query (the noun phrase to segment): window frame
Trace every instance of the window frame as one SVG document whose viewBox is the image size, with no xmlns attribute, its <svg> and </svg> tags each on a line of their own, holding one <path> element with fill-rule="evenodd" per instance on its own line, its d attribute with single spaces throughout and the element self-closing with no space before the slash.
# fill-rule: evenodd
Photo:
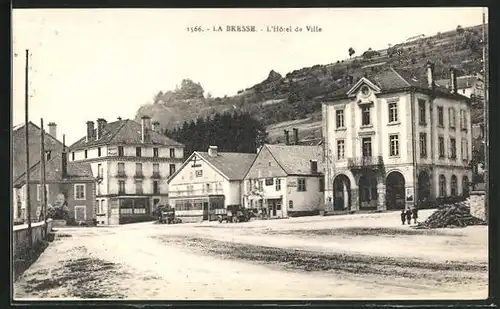
<svg viewBox="0 0 500 309">
<path fill-rule="evenodd" d="M 392 157 L 399 157 L 400 153 L 399 136 L 399 134 L 389 134 L 389 156 Z M 393 144 L 394 141 L 394 146 Z M 394 147 L 395 149 L 392 148 Z"/>
<path fill-rule="evenodd" d="M 335 112 L 336 124 L 336 128 L 338 129 L 345 128 L 345 110 L 343 109 L 337 109 Z"/>
<path fill-rule="evenodd" d="M 452 137 L 449 138 L 450 147 L 450 151 L 449 158 L 453 160 L 456 160 L 457 158 L 457 151 L 456 142 L 456 138 Z"/>
<path fill-rule="evenodd" d="M 398 106 L 398 102 L 392 102 L 388 103 L 388 113 L 389 123 L 391 124 L 398 123 L 399 119 L 399 113 Z M 395 119 L 392 119 L 393 118 Z"/>
<path fill-rule="evenodd" d="M 427 158 L 427 147 L 428 149 L 427 142 L 427 133 L 425 132 L 420 132 L 419 135 L 420 156 L 420 158 Z"/>
<path fill-rule="evenodd" d="M 372 125 L 371 118 L 371 106 L 362 106 L 361 109 L 361 116 L 362 114 L 361 121 L 361 126 L 368 126 Z M 367 123 L 365 123 L 365 120 L 367 120 Z M 366 115 L 366 119 L 365 117 Z"/>
<path fill-rule="evenodd" d="M 74 184 L 74 200 L 86 200 L 86 184 Z M 81 198 L 78 197 L 78 187 L 83 187 L 83 197 Z"/>
<path fill-rule="evenodd" d="M 438 136 L 438 156 L 440 159 L 444 159 L 446 155 L 446 153 L 445 148 L 446 150 L 445 144 L 444 137 L 445 136 L 442 135 Z"/>
<path fill-rule="evenodd" d="M 297 192 L 307 192 L 307 185 L 306 178 L 302 178 L 304 177 L 300 178 L 297 178 Z"/>
<path fill-rule="evenodd" d="M 436 107 L 437 119 L 437 123 L 438 127 L 444 127 L 444 110 L 443 106 L 438 106 Z"/>
<path fill-rule="evenodd" d="M 337 160 L 341 160 L 345 159 L 345 140 L 343 139 L 337 139 Z M 340 152 L 340 145 L 342 149 L 342 152 Z M 339 155 L 342 154 L 342 156 Z"/>
<path fill-rule="evenodd" d="M 362 147 L 361 146 L 362 153 L 362 157 L 372 157 L 373 155 L 372 142 L 372 138 L 370 137 L 364 137 L 361 139 Z M 365 155 L 365 144 L 369 144 L 370 145 L 369 149 L 370 154 L 369 155 Z"/>
<path fill-rule="evenodd" d="M 280 192 L 282 188 L 281 185 L 281 180 L 280 178 L 276 178 L 275 183 L 275 191 L 279 192 L 279 190 Z"/>
<path fill-rule="evenodd" d="M 153 150 L 153 157 L 159 157 L 159 149 L 156 147 L 154 147 Z"/>
<path fill-rule="evenodd" d="M 419 118 L 418 122 L 420 123 L 418 124 L 424 126 L 427 125 L 427 114 L 426 105 L 426 101 L 422 99 L 417 99 L 418 101 L 418 105 L 419 113 L 418 111 Z"/>
<path fill-rule="evenodd" d="M 136 147 L 136 157 L 142 157 L 142 147 Z"/>
</svg>

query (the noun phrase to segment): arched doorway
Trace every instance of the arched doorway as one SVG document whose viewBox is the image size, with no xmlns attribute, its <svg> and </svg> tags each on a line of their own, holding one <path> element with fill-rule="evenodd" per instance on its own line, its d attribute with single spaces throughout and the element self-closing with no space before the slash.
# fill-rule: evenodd
<svg viewBox="0 0 500 309">
<path fill-rule="evenodd" d="M 376 175 L 372 172 L 366 172 L 360 176 L 359 181 L 359 209 L 377 209 L 377 200 L 378 196 L 377 187 L 377 180 Z"/>
<path fill-rule="evenodd" d="M 465 198 L 469 197 L 469 180 L 467 176 L 463 176 L 462 181 L 462 194 Z"/>
<path fill-rule="evenodd" d="M 403 175 L 400 172 L 394 171 L 389 173 L 386 179 L 386 200 L 387 210 L 405 209 L 405 180 Z"/>
<path fill-rule="evenodd" d="M 419 203 L 424 203 L 430 200 L 431 194 L 431 186 L 430 177 L 427 171 L 421 171 L 418 177 L 418 196 L 417 196 Z"/>
<path fill-rule="evenodd" d="M 333 202 L 334 210 L 350 210 L 351 203 L 351 199 L 350 192 L 351 191 L 349 178 L 345 174 L 341 174 L 336 176 L 333 183 L 334 200 Z"/>
</svg>

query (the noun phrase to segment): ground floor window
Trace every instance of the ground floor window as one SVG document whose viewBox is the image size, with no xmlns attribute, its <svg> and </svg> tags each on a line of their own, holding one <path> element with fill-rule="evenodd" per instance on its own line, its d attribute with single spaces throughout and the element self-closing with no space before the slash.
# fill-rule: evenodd
<svg viewBox="0 0 500 309">
<path fill-rule="evenodd" d="M 203 199 L 189 199 L 187 200 L 177 200 L 175 203 L 175 210 L 181 211 L 192 210 L 202 210 L 203 203 Z"/>
<path fill-rule="evenodd" d="M 121 199 L 120 202 L 120 214 L 128 215 L 143 214 L 147 214 L 148 201 L 145 199 Z"/>
</svg>

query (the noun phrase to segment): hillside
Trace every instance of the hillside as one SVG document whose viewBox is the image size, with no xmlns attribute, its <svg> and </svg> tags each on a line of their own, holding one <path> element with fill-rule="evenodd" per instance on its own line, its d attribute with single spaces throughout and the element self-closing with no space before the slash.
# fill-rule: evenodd
<svg viewBox="0 0 500 309">
<path fill-rule="evenodd" d="M 152 103 L 140 107 L 136 116 L 137 120 L 143 115 L 148 115 L 159 121 L 162 127 L 171 129 L 182 125 L 184 121 L 190 121 L 201 116 L 205 117 L 231 110 L 242 110 L 250 113 L 262 121 L 268 128 L 270 138 L 274 140 L 279 139 L 284 129 L 299 128 L 301 138 L 320 137 L 321 104 L 320 99 L 325 95 L 344 86 L 346 74 L 353 75 L 355 81 L 366 73 L 375 72 L 382 66 L 388 65 L 411 71 L 415 74 L 424 74 L 426 61 L 435 62 L 435 79 L 449 78 L 448 73 L 451 66 L 456 67 L 461 75 L 478 73 L 482 70 L 481 26 L 463 28 L 459 26 L 454 30 L 428 37 L 420 36 L 401 44 L 397 44 L 382 50 L 369 50 L 362 52 L 356 51 L 346 46 L 346 54 L 351 58 L 324 65 L 317 65 L 293 71 L 283 76 L 272 70 L 265 80 L 249 88 L 240 91 L 234 96 L 219 98 L 205 96 L 202 86 L 189 80 L 184 80 L 179 88 L 165 93 L 159 92 Z M 481 108 L 474 110 L 475 118 L 472 122 L 480 122 Z"/>
</svg>

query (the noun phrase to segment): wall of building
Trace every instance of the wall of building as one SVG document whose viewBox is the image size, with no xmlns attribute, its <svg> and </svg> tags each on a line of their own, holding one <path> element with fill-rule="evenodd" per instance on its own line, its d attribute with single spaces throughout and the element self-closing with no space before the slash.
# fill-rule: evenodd
<svg viewBox="0 0 500 309">
<path fill-rule="evenodd" d="M 107 179 L 103 179 L 101 190 L 101 195 L 108 194 L 114 195 L 119 194 L 119 180 L 125 180 L 125 194 L 136 194 L 136 185 L 134 176 L 136 175 L 136 163 L 141 163 L 142 165 L 143 178 L 137 180 L 142 180 L 143 195 L 153 195 L 153 182 L 158 180 L 159 188 L 159 194 L 168 195 L 168 187 L 169 165 L 171 163 L 143 161 L 110 161 L 102 165 L 107 167 L 106 175 Z M 161 179 L 150 178 L 153 176 L 153 164 L 158 163 L 159 165 Z M 126 177 L 118 177 L 118 163 L 123 163 Z M 93 162 L 92 166 L 97 172 L 97 164 Z M 176 168 L 181 164 L 179 163 L 172 163 L 176 165 Z"/>
<path fill-rule="evenodd" d="M 286 180 L 286 189 L 285 187 L 286 197 L 285 201 L 286 215 L 291 216 L 295 213 L 299 213 L 304 212 L 309 213 L 318 212 L 323 209 L 323 200 L 324 192 L 320 191 L 320 179 L 323 177 L 310 177 L 292 176 L 288 176 Z M 306 191 L 301 192 L 297 190 L 298 178 L 306 178 Z M 290 201 L 293 201 L 293 207 L 290 209 Z"/>
<path fill-rule="evenodd" d="M 153 148 L 158 148 L 158 157 L 161 158 L 184 159 L 184 148 L 180 147 L 175 147 L 156 145 L 149 145 L 139 144 L 137 145 L 123 145 L 124 152 L 124 156 L 129 157 L 136 157 L 136 147 L 141 147 L 141 157 L 153 157 Z M 73 161 L 73 152 L 74 154 L 75 161 L 95 159 L 107 157 L 114 157 L 118 156 L 118 145 L 104 145 L 97 147 L 93 147 L 87 148 L 87 158 L 85 158 L 85 149 L 81 149 L 69 152 L 69 161 Z M 174 149 L 174 157 L 170 157 L 170 149 Z M 101 156 L 98 156 L 98 148 L 101 148 Z"/>
</svg>

